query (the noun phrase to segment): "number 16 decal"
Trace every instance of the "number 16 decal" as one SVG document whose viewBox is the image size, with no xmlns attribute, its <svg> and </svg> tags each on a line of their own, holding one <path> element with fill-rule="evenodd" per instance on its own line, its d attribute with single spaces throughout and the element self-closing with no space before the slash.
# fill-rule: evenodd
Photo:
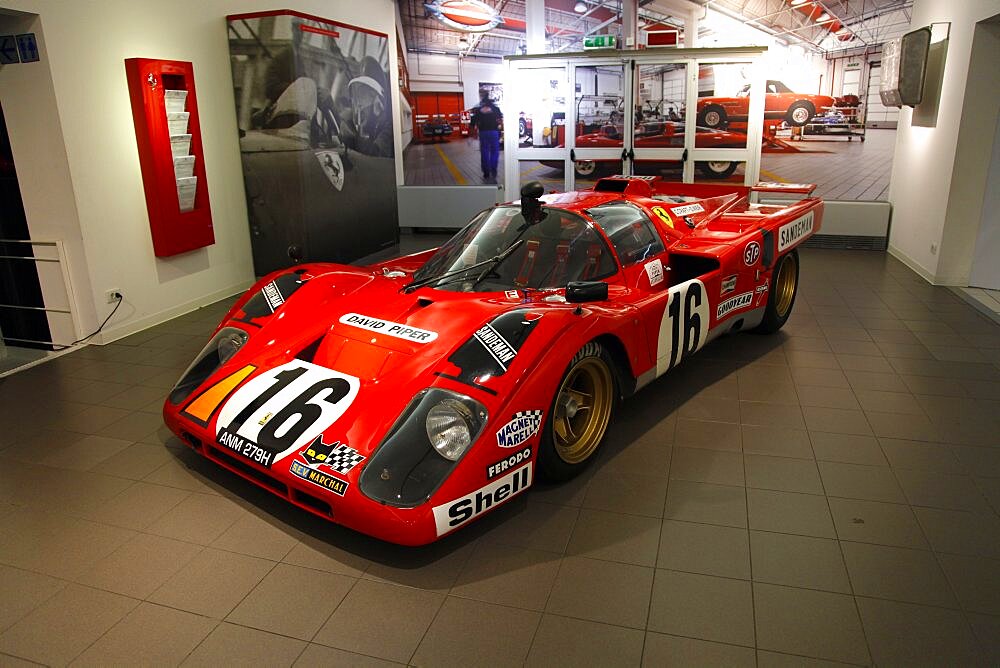
<svg viewBox="0 0 1000 668">
<path fill-rule="evenodd" d="M 220 442 L 240 454 L 268 466 L 308 444 L 340 418 L 357 396 L 360 384 L 358 378 L 300 360 L 295 360 L 258 375 L 237 390 L 220 411 L 217 423 L 217 436 Z"/>
<path fill-rule="evenodd" d="M 710 313 L 706 290 L 702 282 L 696 278 L 670 288 L 667 303 L 660 326 L 657 347 L 657 375 L 662 374 L 679 363 L 683 358 L 697 351 L 705 344 L 708 332 Z"/>
</svg>

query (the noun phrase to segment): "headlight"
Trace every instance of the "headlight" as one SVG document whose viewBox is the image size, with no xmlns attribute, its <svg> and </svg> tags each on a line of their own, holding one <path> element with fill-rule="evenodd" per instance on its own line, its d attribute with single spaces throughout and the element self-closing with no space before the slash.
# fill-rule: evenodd
<svg viewBox="0 0 1000 668">
<path fill-rule="evenodd" d="M 454 461 L 459 460 L 472 442 L 471 433 L 472 417 L 467 406 L 454 399 L 446 399 L 433 406 L 428 412 L 425 423 L 427 435 L 432 445 L 439 454 L 449 460 Z"/>
<path fill-rule="evenodd" d="M 185 399 L 213 373 L 236 354 L 239 349 L 245 344 L 249 336 L 244 330 L 233 327 L 225 327 L 218 332 L 203 349 L 184 373 L 169 395 L 169 400 L 176 405 Z"/>
<path fill-rule="evenodd" d="M 362 473 L 359 481 L 361 491 L 372 499 L 395 506 L 412 507 L 424 502 L 433 494 L 480 435 L 489 417 L 484 406 L 472 398 L 439 388 L 429 388 L 417 395 L 402 413 Z"/>
</svg>

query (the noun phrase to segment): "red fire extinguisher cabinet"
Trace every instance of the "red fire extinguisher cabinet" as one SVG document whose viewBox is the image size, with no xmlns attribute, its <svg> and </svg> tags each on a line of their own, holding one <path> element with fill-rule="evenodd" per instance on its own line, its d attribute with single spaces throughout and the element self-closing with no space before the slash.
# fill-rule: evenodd
<svg viewBox="0 0 1000 668">
<path fill-rule="evenodd" d="M 154 252 L 157 257 L 173 256 L 213 244 L 215 240 L 205 170 L 192 62 L 138 58 L 125 59 L 125 66 Z"/>
</svg>

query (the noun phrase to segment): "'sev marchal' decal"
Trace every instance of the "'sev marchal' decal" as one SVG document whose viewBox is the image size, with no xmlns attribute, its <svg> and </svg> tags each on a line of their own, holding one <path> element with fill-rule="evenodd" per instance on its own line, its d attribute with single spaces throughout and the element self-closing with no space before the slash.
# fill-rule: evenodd
<svg viewBox="0 0 1000 668">
<path fill-rule="evenodd" d="M 747 292 L 728 299 L 718 305 L 717 310 L 717 320 L 721 320 L 734 311 L 750 305 L 753 300 L 754 292 Z"/>
<path fill-rule="evenodd" d="M 340 317 L 339 322 L 371 331 L 422 344 L 429 343 L 437 339 L 438 333 L 372 317 L 365 316 L 354 313 L 348 313 Z"/>
<path fill-rule="evenodd" d="M 217 441 L 237 455 L 266 467 L 299 450 L 314 440 L 339 419 L 356 398 L 360 385 L 358 378 L 300 360 L 294 360 L 254 377 L 235 392 L 220 410 L 216 430 Z"/>
<path fill-rule="evenodd" d="M 698 279 L 692 279 L 670 288 L 659 331 L 657 346 L 657 375 L 664 373 L 677 364 L 685 357 L 697 351 L 705 344 L 709 330 L 710 308 L 704 284 Z"/>
<path fill-rule="evenodd" d="M 780 226 L 778 230 L 778 251 L 780 252 L 792 246 L 805 237 L 812 233 L 814 226 L 814 213 L 810 210 L 809 212 L 795 220 Z"/>
<path fill-rule="evenodd" d="M 433 508 L 437 535 L 440 536 L 470 521 L 492 507 L 497 506 L 527 489 L 532 484 L 532 463 L 528 462 L 525 466 L 515 470 L 470 494 Z"/>
<path fill-rule="evenodd" d="M 538 433 L 542 422 L 543 410 L 530 410 L 516 412 L 511 420 L 496 432 L 498 445 L 503 448 L 510 448 L 519 446 Z"/>
</svg>

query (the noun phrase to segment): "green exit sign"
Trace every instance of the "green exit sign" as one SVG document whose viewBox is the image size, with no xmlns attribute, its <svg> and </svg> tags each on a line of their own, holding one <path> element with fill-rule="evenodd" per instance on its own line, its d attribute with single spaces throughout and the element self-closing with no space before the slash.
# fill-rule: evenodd
<svg viewBox="0 0 1000 668">
<path fill-rule="evenodd" d="M 616 38 L 612 35 L 592 35 L 584 37 L 583 49 L 602 49 L 615 48 L 616 44 Z"/>
</svg>

